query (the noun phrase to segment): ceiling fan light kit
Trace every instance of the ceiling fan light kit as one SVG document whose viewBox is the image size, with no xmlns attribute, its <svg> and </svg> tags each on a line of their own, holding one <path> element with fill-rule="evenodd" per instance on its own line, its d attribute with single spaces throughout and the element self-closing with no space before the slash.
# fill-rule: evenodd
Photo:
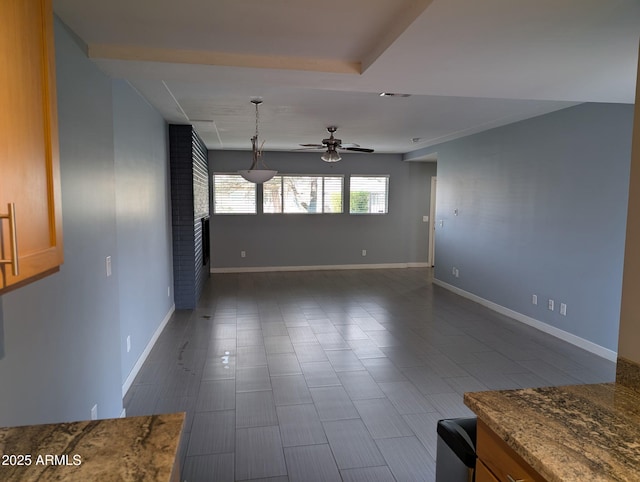
<svg viewBox="0 0 640 482">
<path fill-rule="evenodd" d="M 322 160 L 326 162 L 336 162 L 341 160 L 341 157 L 336 150 L 327 150 L 321 157 Z"/>
<path fill-rule="evenodd" d="M 239 170 L 238 173 L 246 180 L 253 183 L 258 184 L 264 183 L 272 178 L 277 174 L 277 170 L 270 170 L 263 161 L 263 151 L 262 146 L 264 143 L 258 147 L 259 133 L 258 127 L 259 121 L 259 112 L 258 107 L 263 101 L 258 99 L 254 99 L 251 101 L 255 106 L 255 116 L 256 120 L 255 127 L 255 135 L 251 138 L 252 146 L 252 163 L 249 169 L 245 170 Z"/>
<path fill-rule="evenodd" d="M 371 153 L 375 150 L 367 148 L 362 148 L 357 144 L 342 144 L 342 140 L 334 137 L 334 133 L 338 130 L 336 126 L 330 126 L 326 128 L 330 134 L 330 138 L 323 139 L 321 144 L 300 144 L 303 148 L 312 149 L 327 149 L 320 158 L 326 162 L 336 162 L 342 160 L 338 150 L 343 150 L 367 153 Z"/>
</svg>

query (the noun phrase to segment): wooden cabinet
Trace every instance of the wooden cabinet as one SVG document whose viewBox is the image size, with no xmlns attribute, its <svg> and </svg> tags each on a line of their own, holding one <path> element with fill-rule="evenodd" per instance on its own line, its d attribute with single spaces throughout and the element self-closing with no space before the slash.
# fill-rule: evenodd
<svg viewBox="0 0 640 482">
<path fill-rule="evenodd" d="M 547 482 L 543 478 L 481 420 L 478 418 L 476 448 L 478 459 L 476 470 L 476 482 Z"/>
<path fill-rule="evenodd" d="M 0 293 L 56 271 L 63 261 L 61 205 L 53 35 L 53 14 L 51 0 L 1 0 L 0 8 L 0 100 L 0 261 Z"/>
<path fill-rule="evenodd" d="M 499 482 L 499 481 L 484 464 L 481 460 L 476 461 L 475 482 Z"/>
</svg>

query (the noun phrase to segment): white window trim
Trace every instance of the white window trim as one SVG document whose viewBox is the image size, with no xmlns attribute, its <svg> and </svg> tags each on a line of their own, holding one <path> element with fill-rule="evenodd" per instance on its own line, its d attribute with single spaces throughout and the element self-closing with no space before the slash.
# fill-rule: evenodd
<svg viewBox="0 0 640 482">
<path fill-rule="evenodd" d="M 381 216 L 389 214 L 389 188 L 390 174 L 349 174 L 349 196 L 348 203 L 349 215 L 360 216 Z M 356 212 L 351 212 L 351 194 L 352 184 L 351 182 L 353 177 L 358 178 L 386 178 L 385 198 L 385 202 L 386 212 L 364 212 L 360 213 Z"/>
<path fill-rule="evenodd" d="M 215 175 L 231 175 L 241 177 L 237 172 L 232 172 L 214 171 L 212 175 L 212 211 L 213 215 L 218 216 L 254 216 L 258 214 L 258 198 L 259 200 L 257 185 L 254 185 L 255 193 L 254 212 L 243 212 L 239 213 L 225 212 L 216 212 L 215 191 Z"/>
</svg>

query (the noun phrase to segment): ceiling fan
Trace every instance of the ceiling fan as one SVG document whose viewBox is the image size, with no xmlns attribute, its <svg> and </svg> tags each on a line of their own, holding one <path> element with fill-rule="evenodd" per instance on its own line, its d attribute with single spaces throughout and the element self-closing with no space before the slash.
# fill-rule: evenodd
<svg viewBox="0 0 640 482">
<path fill-rule="evenodd" d="M 343 150 L 359 152 L 371 153 L 375 150 L 367 148 L 362 148 L 357 144 L 342 144 L 342 140 L 334 137 L 334 133 L 338 130 L 336 126 L 330 126 L 326 128 L 330 134 L 330 138 L 323 139 L 321 144 L 300 144 L 303 148 L 310 149 L 327 149 L 325 153 L 321 156 L 322 160 L 329 162 L 336 162 L 342 159 L 337 150 Z"/>
</svg>

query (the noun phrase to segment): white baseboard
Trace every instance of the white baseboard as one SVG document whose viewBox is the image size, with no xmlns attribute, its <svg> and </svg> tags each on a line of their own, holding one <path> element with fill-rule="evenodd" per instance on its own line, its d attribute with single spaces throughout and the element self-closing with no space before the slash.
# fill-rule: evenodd
<svg viewBox="0 0 640 482">
<path fill-rule="evenodd" d="M 615 363 L 618 357 L 616 352 L 596 344 L 590 341 L 530 317 L 480 297 L 476 295 L 437 279 L 433 279 L 433 283 L 466 298 L 504 315 L 572 344 Z"/>
<path fill-rule="evenodd" d="M 209 273 L 232 273 L 255 272 L 273 272 L 298 271 L 342 270 L 375 269 L 393 269 L 430 267 L 428 263 L 393 263 L 371 264 L 328 265 L 296 266 L 281 266 L 259 267 L 236 267 L 218 268 L 212 267 Z"/>
<path fill-rule="evenodd" d="M 126 379 L 122 387 L 122 397 L 124 397 L 131 386 L 134 380 L 151 351 L 153 347 L 175 310 L 175 304 L 173 304 L 156 330 L 151 338 Z"/>
</svg>

